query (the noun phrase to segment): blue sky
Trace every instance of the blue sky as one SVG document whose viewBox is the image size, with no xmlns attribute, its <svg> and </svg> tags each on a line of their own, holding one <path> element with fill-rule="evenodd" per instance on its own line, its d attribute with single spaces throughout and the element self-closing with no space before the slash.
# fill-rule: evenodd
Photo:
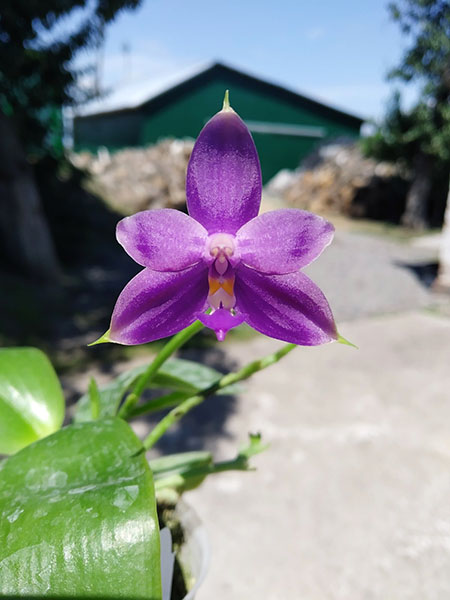
<svg viewBox="0 0 450 600">
<path fill-rule="evenodd" d="M 144 0 L 139 10 L 122 13 L 107 30 L 103 59 L 103 83 L 115 87 L 124 87 L 159 79 L 206 61 L 220 60 L 242 70 L 288 87 L 364 117 L 380 117 L 393 86 L 385 81 L 386 72 L 398 62 L 407 42 L 401 35 L 398 26 L 390 21 L 385 0 L 270 0 L 224 0 L 220 2 L 208 0 Z M 405 100 L 413 98 L 414 89 L 406 88 Z"/>
</svg>

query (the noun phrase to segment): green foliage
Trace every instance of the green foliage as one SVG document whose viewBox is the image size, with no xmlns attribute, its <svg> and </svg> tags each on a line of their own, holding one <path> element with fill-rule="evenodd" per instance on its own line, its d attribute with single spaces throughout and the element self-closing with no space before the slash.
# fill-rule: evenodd
<svg viewBox="0 0 450 600">
<path fill-rule="evenodd" d="M 441 90 L 448 95 L 448 89 L 450 85 L 450 3 L 446 0 L 401 0 L 388 5 L 392 18 L 400 25 L 402 32 L 410 39 L 410 45 L 404 54 L 399 66 L 390 72 L 390 78 L 399 78 L 407 82 L 414 80 L 421 79 L 424 84 L 424 93 L 436 97 Z"/>
<path fill-rule="evenodd" d="M 0 350 L 0 453 L 11 454 L 33 442 L 54 432 L 61 427 L 64 416 L 64 399 L 61 387 L 54 370 L 48 359 L 40 350 L 33 348 L 5 348 Z"/>
<path fill-rule="evenodd" d="M 398 91 L 394 96 L 383 123 L 378 127 L 374 135 L 362 141 L 365 153 L 381 160 L 402 161 L 410 168 L 419 155 L 428 157 L 435 174 L 447 170 L 450 162 L 450 3 L 446 0 L 404 0 L 389 4 L 391 15 L 399 24 L 409 43 L 398 67 L 391 71 L 390 78 L 396 78 L 406 82 L 415 82 L 421 84 L 421 95 L 415 106 L 409 111 L 402 110 Z"/>
<path fill-rule="evenodd" d="M 438 160 L 434 167 L 438 169 L 450 161 L 450 108 L 446 103 L 436 107 L 420 101 L 411 111 L 403 111 L 400 102 L 400 96 L 397 92 L 392 99 L 384 120 L 373 135 L 361 140 L 362 148 L 365 154 L 380 160 L 403 162 L 407 167 L 411 167 L 416 156 L 421 152 Z M 442 125 L 438 130 L 434 123 L 436 117 L 441 121 Z"/>
<path fill-rule="evenodd" d="M 137 8 L 141 0 L 98 0 L 94 2 L 87 0 L 3 0 L 0 15 L 0 110 L 13 118 L 19 134 L 28 151 L 38 153 L 57 149 L 61 126 L 60 107 L 85 100 L 96 91 L 78 86 L 80 77 L 92 71 L 92 66 L 81 68 L 75 66 L 74 60 L 81 51 L 96 48 L 102 41 L 105 27 L 121 10 Z"/>
<path fill-rule="evenodd" d="M 143 447 L 128 425 L 120 419 L 109 419 L 80 425 L 72 425 L 24 449 L 0 465 L 0 595 L 102 598 L 119 598 L 160 600 L 160 544 L 152 475 L 144 455 L 138 451 Z"/>
<path fill-rule="evenodd" d="M 266 449 L 259 434 L 252 435 L 233 459 L 215 463 L 210 452 L 191 452 L 158 458 L 148 464 L 145 455 L 145 444 L 138 439 L 125 421 L 115 416 L 124 395 L 150 368 L 145 366 L 128 371 L 100 390 L 92 378 L 88 390 L 77 408 L 77 422 L 51 434 L 62 425 L 64 404 L 60 385 L 48 360 L 40 351 L 32 348 L 0 350 L 0 408 L 0 437 L 8 451 L 21 450 L 0 463 L 0 597 L 66 597 L 161 600 L 160 536 L 156 510 L 156 499 L 176 501 L 181 493 L 196 487 L 209 475 L 232 470 L 251 471 L 250 458 Z M 176 422 L 211 394 L 232 392 L 237 383 L 273 364 L 296 347 L 289 343 L 272 354 L 250 363 L 235 373 L 223 375 L 211 368 L 186 360 L 169 358 L 181 345 L 170 340 L 153 361 L 154 369 L 152 378 L 145 378 L 145 386 L 160 387 L 181 395 L 181 404 L 154 428 L 154 440 L 158 439 Z M 150 412 L 154 408 L 150 402 L 134 408 Z M 186 342 L 193 332 L 192 325 L 182 337 Z"/>
<path fill-rule="evenodd" d="M 173 358 L 164 363 L 147 387 L 154 389 L 162 388 L 185 393 L 188 397 L 209 386 L 221 378 L 221 373 L 210 367 L 188 360 Z M 147 369 L 147 365 L 142 365 L 126 371 L 99 390 L 99 417 L 111 416 L 115 415 L 124 396 L 133 386 Z M 85 394 L 79 400 L 76 407 L 74 417 L 74 422 L 83 422 L 92 420 L 92 413 L 91 400 L 89 394 Z M 224 395 L 236 392 L 237 386 L 229 386 L 218 392 Z"/>
</svg>

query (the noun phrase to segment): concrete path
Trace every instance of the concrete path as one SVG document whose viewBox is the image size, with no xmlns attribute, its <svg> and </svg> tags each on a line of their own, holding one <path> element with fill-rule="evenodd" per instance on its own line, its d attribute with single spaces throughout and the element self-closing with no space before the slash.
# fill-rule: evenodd
<svg viewBox="0 0 450 600">
<path fill-rule="evenodd" d="M 298 348 L 280 363 L 254 377 L 236 403 L 217 447 L 217 459 L 230 458 L 249 431 L 261 431 L 272 447 L 254 460 L 259 470 L 252 473 L 228 473 L 210 478 L 201 488 L 186 495 L 186 500 L 196 507 L 210 534 L 214 554 L 209 576 L 198 596 L 199 600 L 443 600 L 450 597 L 450 320 L 423 311 L 361 320 L 343 325 L 342 333 L 360 346 L 358 351 L 336 344 L 318 348 Z M 240 363 L 275 350 L 279 343 L 260 337 L 248 343 L 228 345 L 228 354 Z"/>
</svg>

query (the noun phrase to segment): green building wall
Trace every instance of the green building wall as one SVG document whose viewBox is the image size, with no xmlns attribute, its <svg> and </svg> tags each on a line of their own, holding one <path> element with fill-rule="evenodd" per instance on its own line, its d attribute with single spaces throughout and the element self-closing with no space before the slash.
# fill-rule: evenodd
<svg viewBox="0 0 450 600">
<path fill-rule="evenodd" d="M 220 109 L 225 90 L 230 89 L 230 103 L 245 121 L 324 128 L 325 136 L 321 138 L 270 133 L 252 132 L 260 157 L 263 179 L 265 183 L 283 168 L 294 169 L 322 140 L 342 136 L 356 138 L 359 134 L 358 127 L 346 123 L 323 110 L 315 110 L 274 94 L 266 93 L 250 85 L 243 85 L 232 77 L 222 76 L 183 93 L 171 101 L 155 103 L 151 101 L 136 109 L 124 110 L 76 119 L 74 130 L 75 149 L 96 151 L 99 146 L 105 146 L 111 151 L 131 146 L 146 146 L 168 137 L 182 138 L 187 137 L 196 138 L 206 121 Z"/>
</svg>

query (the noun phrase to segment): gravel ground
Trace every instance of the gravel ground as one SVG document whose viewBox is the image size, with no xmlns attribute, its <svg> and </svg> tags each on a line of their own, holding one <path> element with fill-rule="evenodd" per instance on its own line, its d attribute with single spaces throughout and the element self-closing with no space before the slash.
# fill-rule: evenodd
<svg viewBox="0 0 450 600">
<path fill-rule="evenodd" d="M 436 260 L 436 251 L 434 247 L 418 247 L 412 243 L 394 241 L 382 238 L 346 232 L 338 232 L 331 246 L 309 267 L 305 271 L 322 289 L 329 300 L 338 321 L 358 319 L 364 316 L 409 310 L 428 306 L 433 300 L 427 286 L 427 276 L 432 274 L 432 265 Z"/>
</svg>

